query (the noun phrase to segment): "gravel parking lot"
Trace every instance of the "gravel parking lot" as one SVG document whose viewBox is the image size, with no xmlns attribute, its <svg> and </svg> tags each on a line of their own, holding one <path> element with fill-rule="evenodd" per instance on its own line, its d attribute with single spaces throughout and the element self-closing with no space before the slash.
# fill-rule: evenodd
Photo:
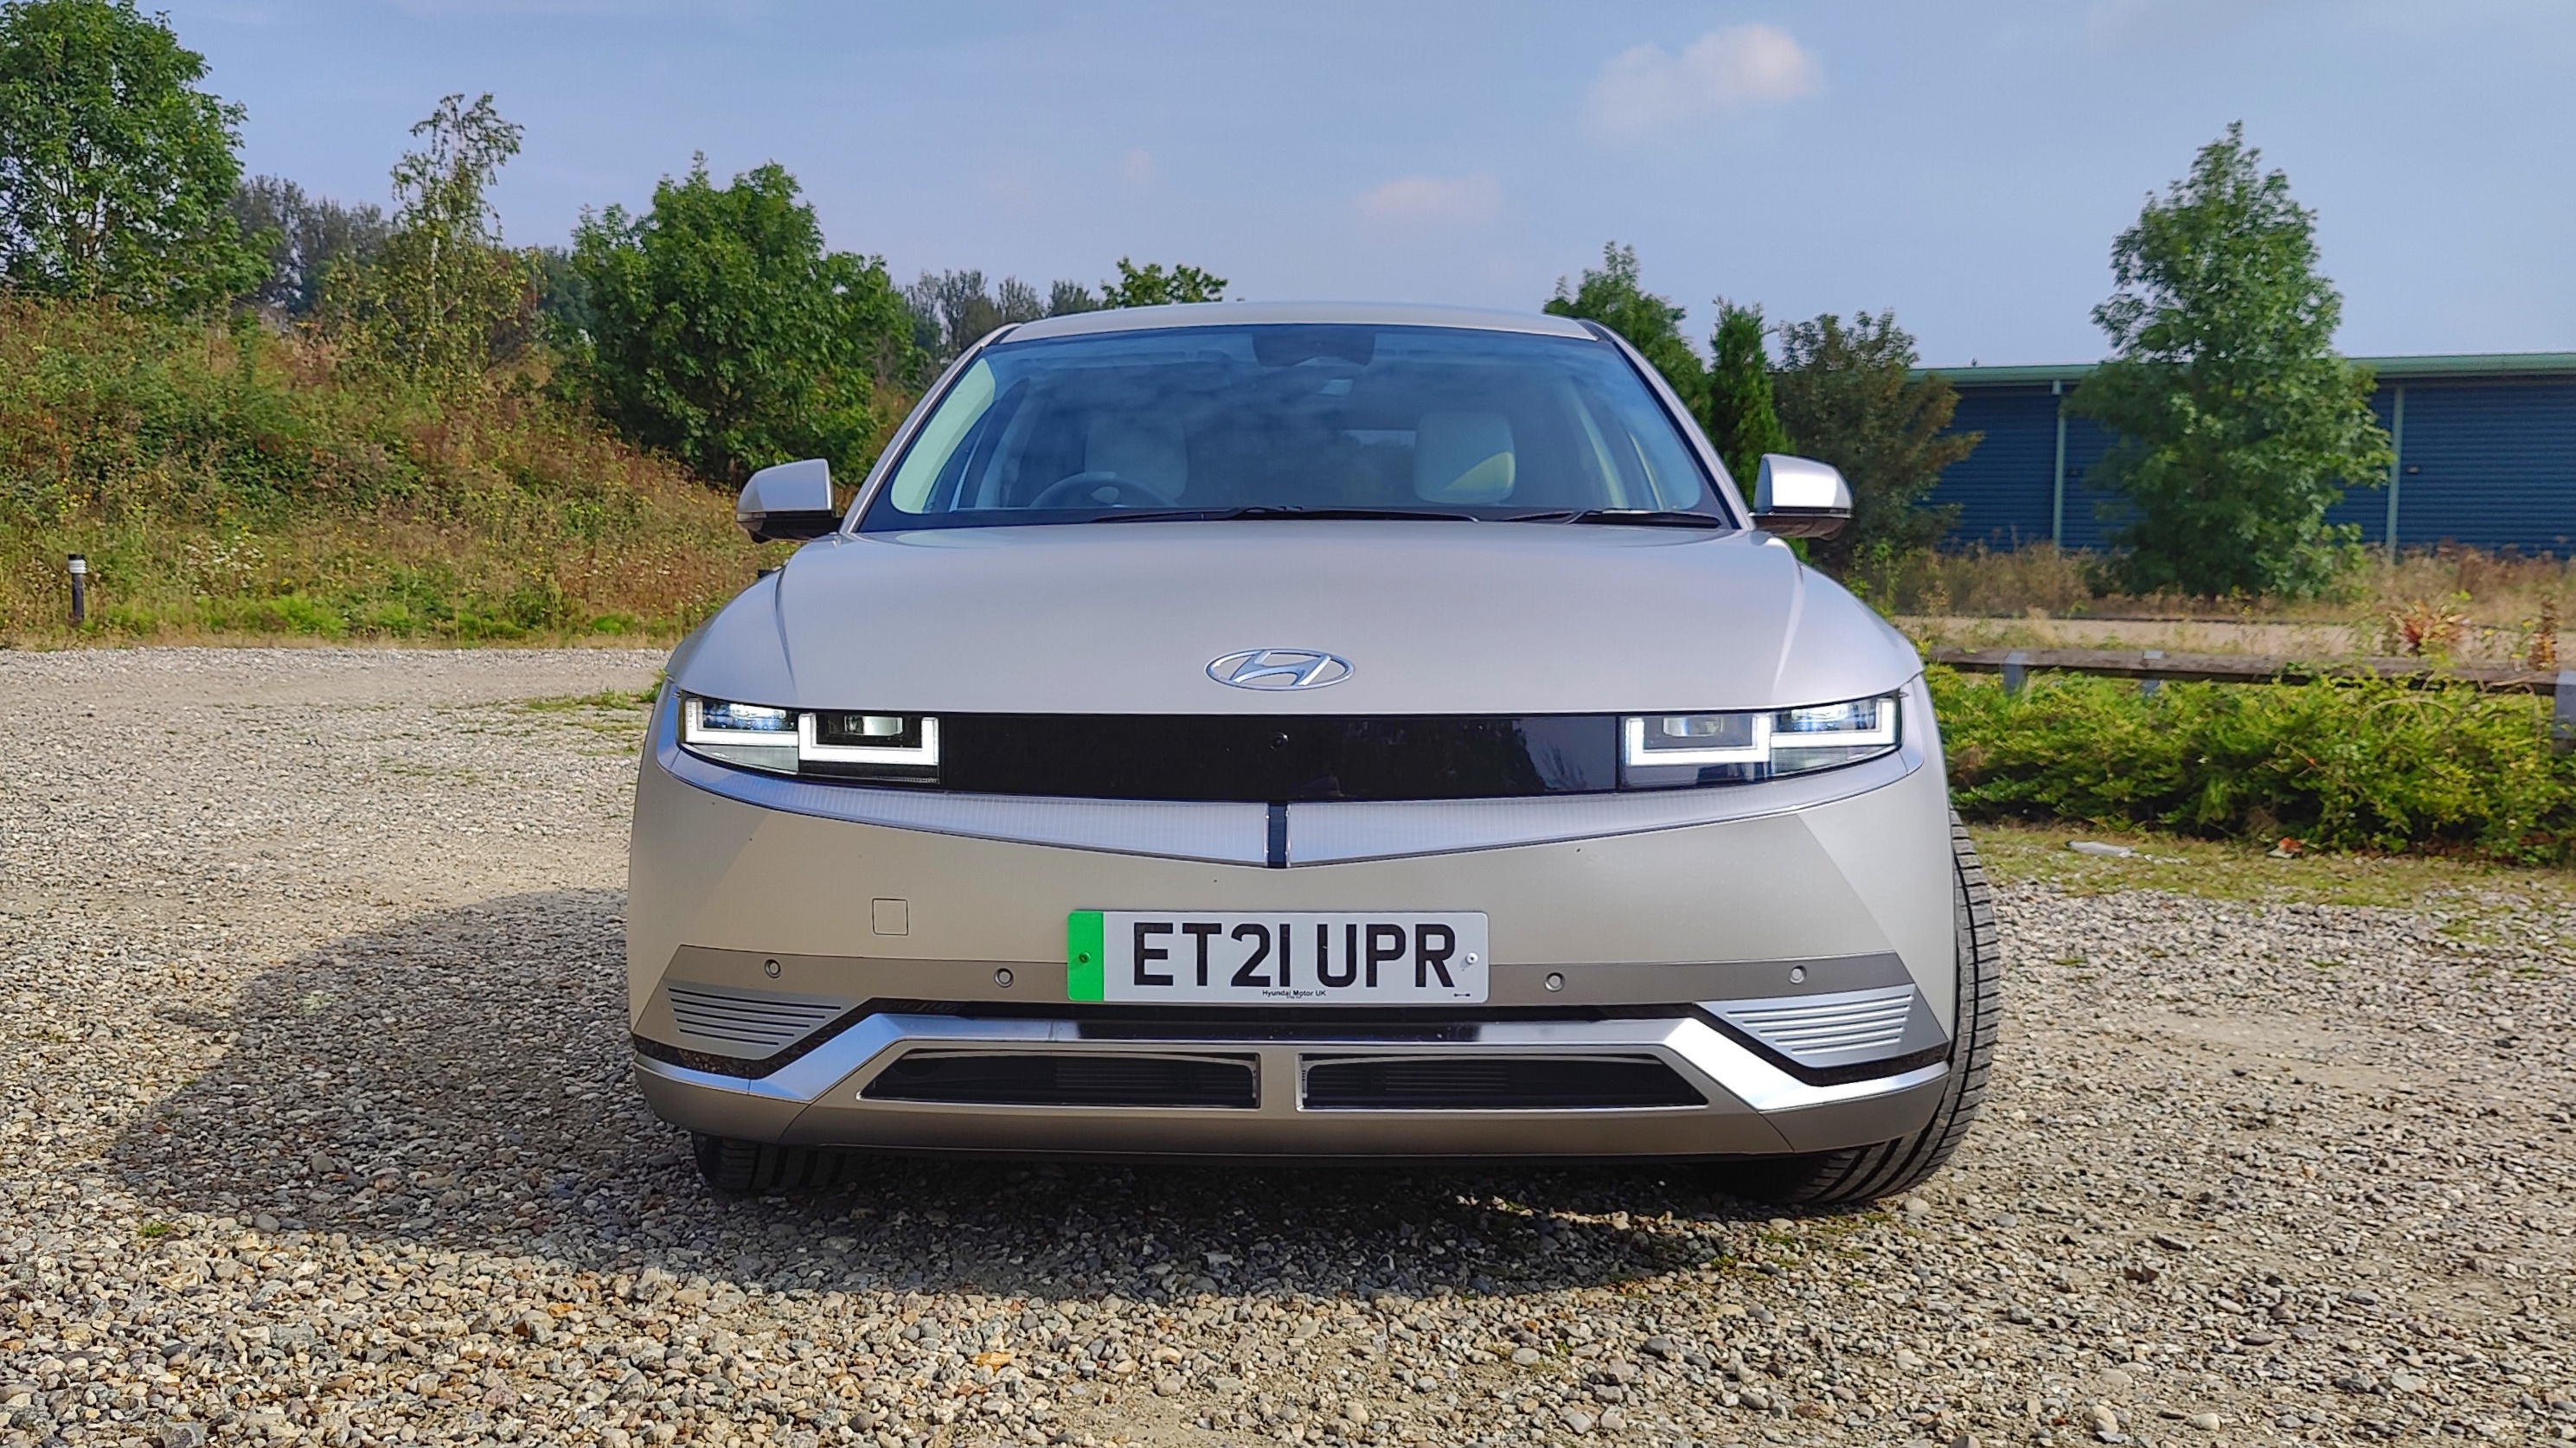
<svg viewBox="0 0 2576 1448">
<path fill-rule="evenodd" d="M 878 1160 L 838 1190 L 752 1202 L 713 1200 L 626 1082 L 619 939 L 629 753 L 658 657 L 634 652 L 161 651 L 0 655 L 0 978 L 0 1443 L 1435 1443 L 2261 1443 L 2443 1436 L 2514 1443 L 2576 1439 L 2570 1331 L 2576 1148 L 2576 913 L 2557 881 L 2500 876 L 2404 910 L 2005 885 L 2008 1035 L 1990 1111 L 1949 1174 L 1885 1210 L 1786 1218 L 1733 1203 L 1689 1171 L 1226 1171 Z"/>
</svg>

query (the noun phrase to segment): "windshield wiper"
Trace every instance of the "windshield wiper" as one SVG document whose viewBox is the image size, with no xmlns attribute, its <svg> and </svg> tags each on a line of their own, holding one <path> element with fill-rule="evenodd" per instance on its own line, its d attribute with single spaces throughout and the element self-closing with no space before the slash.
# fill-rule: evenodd
<svg viewBox="0 0 2576 1448">
<path fill-rule="evenodd" d="M 1513 515 L 1503 520 L 1510 522 L 1558 522 L 1580 524 L 1623 524 L 1653 526 L 1670 526 L 1721 529 L 1731 526 L 1724 520 L 1708 514 L 1679 510 L 1597 508 L 1582 510 L 1551 510 Z"/>
<path fill-rule="evenodd" d="M 1290 519 L 1299 520 L 1389 520 L 1478 521 L 1473 515 L 1440 511 L 1381 508 L 1274 505 L 1250 505 L 1224 509 L 1172 510 L 1115 510 L 1083 521 L 1095 523 L 1202 520 Z"/>
</svg>

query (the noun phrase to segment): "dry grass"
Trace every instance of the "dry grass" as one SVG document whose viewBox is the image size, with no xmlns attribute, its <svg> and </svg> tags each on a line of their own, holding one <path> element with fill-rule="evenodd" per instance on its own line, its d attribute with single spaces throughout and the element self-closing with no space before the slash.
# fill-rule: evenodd
<svg viewBox="0 0 2576 1448">
<path fill-rule="evenodd" d="M 71 641 L 65 554 L 86 554 L 92 570 L 90 634 L 114 638 L 299 637 L 466 641 L 672 635 L 693 625 L 768 562 L 731 528 L 729 499 L 666 461 L 625 447 L 545 389 L 542 372 L 520 372 L 458 396 L 436 396 L 343 369 L 321 341 L 244 326 L 197 327 L 103 310 L 0 302 L 0 639 L 31 645 Z"/>
<path fill-rule="evenodd" d="M 2557 667 L 2557 621 L 2576 615 L 2576 562 L 2555 557 L 2444 547 L 2403 552 L 2394 560 L 2373 553 L 2329 597 L 2300 601 L 2134 596 L 2096 590 L 2091 558 L 2042 543 L 2013 551 L 1973 550 L 1917 556 L 1851 580 L 1858 590 L 1922 641 L 1971 647 L 2042 646 L 2160 647 L 2180 651 L 2234 651 L 2307 657 L 2404 654 Z"/>
</svg>

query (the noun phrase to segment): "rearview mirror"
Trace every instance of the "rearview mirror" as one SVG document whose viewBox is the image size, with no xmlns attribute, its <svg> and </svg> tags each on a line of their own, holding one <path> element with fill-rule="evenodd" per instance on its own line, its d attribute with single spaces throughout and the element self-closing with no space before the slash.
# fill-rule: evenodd
<svg viewBox="0 0 2576 1448">
<path fill-rule="evenodd" d="M 1852 517 L 1853 502 L 1850 487 L 1836 467 L 1810 459 L 1778 454 L 1765 454 L 1761 460 L 1753 505 L 1755 526 L 1783 538 L 1831 538 L 1840 532 Z"/>
<path fill-rule="evenodd" d="M 736 520 L 755 542 L 811 539 L 837 531 L 841 516 L 833 506 L 830 468 L 827 459 L 808 459 L 767 467 L 752 474 L 737 499 Z"/>
</svg>

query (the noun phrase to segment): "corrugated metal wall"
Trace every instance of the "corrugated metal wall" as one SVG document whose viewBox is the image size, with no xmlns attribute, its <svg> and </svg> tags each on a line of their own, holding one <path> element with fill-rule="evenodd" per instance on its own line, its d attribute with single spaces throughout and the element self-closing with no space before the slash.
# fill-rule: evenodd
<svg viewBox="0 0 2576 1448">
<path fill-rule="evenodd" d="M 2576 552 L 2576 377 L 2455 376 L 2382 382 L 2372 402 L 2382 424 L 2395 430 L 2398 388 L 2405 392 L 2397 533 L 2401 547 L 2449 542 L 2526 551 Z M 1929 502 L 1963 506 L 1949 544 L 2009 547 L 2050 538 L 2059 401 L 2048 383 L 1968 384 L 1952 373 L 1960 398 L 1952 429 L 1986 434 L 1977 451 L 1945 474 Z M 2076 548 L 2101 547 L 2115 523 L 2102 520 L 2082 479 L 2111 444 L 2110 434 L 2085 419 L 2067 419 L 2063 545 Z M 2329 514 L 2330 522 L 2353 523 L 2373 545 L 2384 541 L 2389 503 L 2384 488 L 2356 488 Z"/>
</svg>

